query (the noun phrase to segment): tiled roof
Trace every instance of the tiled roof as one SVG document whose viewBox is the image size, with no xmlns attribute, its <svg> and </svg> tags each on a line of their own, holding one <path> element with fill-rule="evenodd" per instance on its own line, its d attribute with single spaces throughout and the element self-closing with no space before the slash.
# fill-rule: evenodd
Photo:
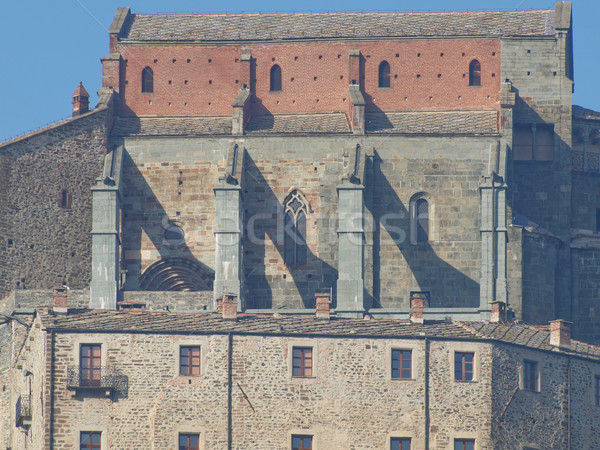
<svg viewBox="0 0 600 450">
<path fill-rule="evenodd" d="M 231 134 L 232 124 L 232 120 L 231 116 L 223 117 L 195 117 L 185 116 L 183 117 L 141 117 L 119 118 L 116 121 L 111 134 L 115 136 L 188 136 L 211 135 L 220 135 Z"/>
<path fill-rule="evenodd" d="M 350 133 L 349 125 L 344 114 L 338 113 L 331 114 L 291 115 L 257 115 L 252 117 L 250 122 L 247 127 L 247 134 L 263 134 L 267 133 L 271 134 L 286 134 L 291 133 L 295 134 L 316 133 Z"/>
<path fill-rule="evenodd" d="M 349 39 L 371 37 L 466 36 L 496 37 L 509 36 L 541 36 L 554 34 L 554 10 L 534 10 L 530 11 L 456 12 L 432 13 L 346 13 L 258 14 L 174 15 L 133 15 L 128 30 L 121 39 L 125 41 L 181 41 L 190 42 L 213 41 L 255 41 L 297 39 Z"/>
<path fill-rule="evenodd" d="M 47 308 L 38 308 L 36 313 L 40 316 L 44 329 L 73 330 L 84 332 L 140 332 L 164 334 L 187 333 L 193 334 L 234 333 L 263 334 L 267 335 L 290 334 L 324 336 L 360 336 L 422 339 L 426 337 L 465 340 L 493 340 L 548 351 L 567 352 L 563 350 L 557 350 L 549 344 L 549 332 L 545 329 L 520 323 L 461 322 L 441 321 L 428 321 L 423 325 L 414 324 L 407 320 L 397 319 L 375 319 L 371 320 L 333 317 L 329 321 L 317 319 L 312 315 L 239 315 L 237 321 L 225 320 L 218 313 L 177 313 L 138 311 L 90 310 L 85 309 L 71 310 L 68 315 L 54 314 Z M 574 341 L 569 354 L 600 360 L 600 347 Z"/>
<path fill-rule="evenodd" d="M 440 111 L 435 112 L 375 113 L 366 113 L 365 117 L 367 133 L 424 134 L 453 134 L 484 135 L 497 134 L 497 111 Z"/>
<path fill-rule="evenodd" d="M 600 112 L 585 108 L 581 107 L 582 106 L 573 105 L 572 109 L 573 119 L 594 120 L 600 120 Z"/>
</svg>

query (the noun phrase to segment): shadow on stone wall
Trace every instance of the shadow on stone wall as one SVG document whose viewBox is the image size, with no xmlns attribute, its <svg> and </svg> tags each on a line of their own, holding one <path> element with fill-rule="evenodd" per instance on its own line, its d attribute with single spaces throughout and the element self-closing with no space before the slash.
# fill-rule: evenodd
<svg viewBox="0 0 600 450">
<path fill-rule="evenodd" d="M 283 200 L 277 197 L 248 153 L 246 153 L 244 163 L 245 171 L 245 183 L 243 187 L 245 192 L 244 213 L 245 231 L 248 231 L 246 226 L 250 217 L 264 217 L 264 220 L 255 220 L 252 229 L 253 239 L 248 239 L 247 232 L 244 237 L 243 282 L 248 308 L 315 308 L 315 293 L 322 290 L 334 292 L 337 275 L 337 270 L 314 254 L 308 246 L 307 251 L 307 264 L 298 266 L 286 266 L 294 282 L 292 286 L 286 275 L 267 270 L 268 257 L 265 253 L 265 244 L 267 240 L 271 241 L 279 254 L 278 260 L 284 260 L 284 240 L 283 227 L 277 224 L 278 220 L 283 221 Z M 248 201 L 250 192 L 254 192 L 260 190 L 260 199 Z M 298 304 L 298 295 L 303 304 Z M 307 224 L 315 222 L 311 219 Z M 291 183 L 290 179 L 283 182 Z"/>
<path fill-rule="evenodd" d="M 130 155 L 125 151 L 123 157 L 124 161 L 123 214 L 122 236 L 123 240 L 124 265 L 128 271 L 124 290 L 174 291 L 196 291 L 213 290 L 214 270 L 195 258 L 185 240 L 185 235 L 178 236 L 175 230 L 171 236 L 167 233 L 177 224 L 177 220 L 169 217 Z M 142 274 L 142 231 L 148 236 L 161 258 L 153 262 Z M 138 201 L 137 207 L 131 204 Z"/>
<path fill-rule="evenodd" d="M 410 220 L 408 207 L 400 199 L 381 168 L 382 159 L 375 149 L 370 168 L 372 175 L 368 189 L 373 189 L 373 200 L 366 202 L 366 206 L 373 216 L 373 270 L 374 278 L 373 293 L 374 307 L 409 307 L 409 292 L 402 298 L 395 298 L 396 304 L 381 305 L 382 290 L 388 291 L 386 296 L 401 297 L 401 286 L 391 287 L 389 283 L 394 283 L 398 280 L 382 279 L 381 270 L 386 264 L 382 259 L 382 251 L 381 228 L 385 229 L 404 259 L 419 287 L 403 289 L 431 292 L 430 307 L 479 307 L 479 284 L 440 258 L 429 242 L 411 244 L 409 238 L 409 230 L 406 225 Z M 390 211 L 395 213 L 392 219 L 384 218 Z M 382 288 L 382 283 L 388 287 Z"/>
</svg>

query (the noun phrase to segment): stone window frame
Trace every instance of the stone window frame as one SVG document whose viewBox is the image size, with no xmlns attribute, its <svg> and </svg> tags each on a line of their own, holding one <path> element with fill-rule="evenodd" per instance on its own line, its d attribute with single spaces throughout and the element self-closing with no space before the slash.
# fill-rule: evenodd
<svg viewBox="0 0 600 450">
<path fill-rule="evenodd" d="M 452 343 L 449 352 L 449 360 L 451 381 L 455 383 L 479 383 L 481 375 L 480 358 L 481 349 L 476 346 L 477 345 L 466 343 Z M 455 353 L 474 353 L 473 364 L 473 380 L 455 380 Z"/>
<path fill-rule="evenodd" d="M 424 448 L 424 439 L 415 438 L 414 433 L 400 430 L 394 430 L 387 435 L 386 442 L 386 449 L 391 449 L 391 443 L 392 439 L 396 438 L 403 439 L 410 439 L 411 443 L 411 449 Z"/>
<path fill-rule="evenodd" d="M 271 66 L 269 70 L 269 92 L 272 93 L 278 92 L 282 92 L 283 88 L 283 72 L 281 66 L 276 63 Z"/>
<path fill-rule="evenodd" d="M 182 435 L 187 436 L 189 442 L 189 437 L 196 436 L 197 436 L 198 440 L 198 450 L 200 447 L 200 433 L 192 431 L 180 431 L 177 436 L 177 447 L 181 447 L 180 440 L 182 436 Z"/>
<path fill-rule="evenodd" d="M 187 338 L 175 341 L 172 345 L 172 354 L 174 355 L 173 370 L 176 378 L 190 380 L 202 378 L 207 375 L 206 353 L 208 346 L 208 340 L 205 338 L 196 338 L 194 339 Z M 196 375 L 186 375 L 180 373 L 180 347 L 200 347 L 200 374 Z"/>
<path fill-rule="evenodd" d="M 81 338 L 76 339 L 75 344 L 73 347 L 73 359 L 75 367 L 79 368 L 81 361 L 81 349 L 82 345 L 101 345 L 101 356 L 100 367 L 108 367 L 108 345 L 109 339 L 107 336 L 103 336 L 91 337 L 86 336 Z"/>
<path fill-rule="evenodd" d="M 415 372 L 415 352 L 418 346 L 417 344 L 410 344 L 406 345 L 402 344 L 396 345 L 392 344 L 388 350 L 387 357 L 387 376 L 389 380 L 398 381 L 416 381 Z M 402 350 L 411 352 L 411 378 L 401 378 L 392 377 L 392 352 L 395 350 Z"/>
<path fill-rule="evenodd" d="M 539 445 L 530 443 L 522 443 L 519 450 L 541 450 L 541 448 Z"/>
<path fill-rule="evenodd" d="M 295 380 L 301 382 L 304 380 L 309 380 L 316 379 L 318 375 L 318 342 L 311 340 L 294 340 L 288 343 L 288 353 L 287 357 L 288 371 L 290 380 Z M 312 347 L 312 376 L 293 376 L 293 350 L 295 347 L 304 348 Z"/>
<path fill-rule="evenodd" d="M 293 449 L 292 444 L 292 438 L 295 436 L 308 436 L 312 437 L 312 450 L 318 449 L 318 438 L 316 433 L 311 429 L 293 429 L 288 432 L 288 449 L 291 450 Z"/>
<path fill-rule="evenodd" d="M 72 428 L 74 434 L 73 437 L 74 448 L 78 450 L 81 448 L 81 432 L 97 432 L 101 433 L 101 450 L 109 450 L 108 441 L 108 426 L 99 426 L 96 424 L 84 424 L 82 425 L 78 425 Z"/>
<path fill-rule="evenodd" d="M 206 430 L 199 418 L 190 419 L 192 420 L 186 420 L 186 422 L 177 424 L 173 427 L 172 432 L 173 440 L 176 444 L 175 448 L 179 448 L 179 434 L 199 434 L 199 450 L 206 450 Z"/>
<path fill-rule="evenodd" d="M 283 202 L 283 223 L 284 227 L 283 232 L 284 235 L 283 244 L 284 249 L 283 256 L 284 263 L 289 267 L 296 267 L 303 266 L 309 263 L 308 258 L 309 254 L 308 239 L 308 226 L 310 215 L 310 205 L 303 192 L 299 189 L 294 187 L 288 193 Z M 288 216 L 292 222 L 294 234 L 289 234 L 287 224 Z M 300 220 L 303 214 L 304 230 L 299 227 Z M 299 205 L 296 209 L 292 207 L 296 201 Z M 303 240 L 303 244 L 297 241 L 297 237 Z M 291 248 L 292 259 L 289 257 Z"/>
<path fill-rule="evenodd" d="M 425 190 L 412 195 L 409 202 L 410 237 L 410 243 L 413 245 L 430 245 L 438 240 L 438 235 L 437 224 L 435 220 L 435 202 L 433 202 L 431 197 Z M 417 234 L 418 218 L 416 214 L 416 205 L 417 201 L 422 199 L 426 200 L 428 204 L 428 241 L 417 242 Z"/>
<path fill-rule="evenodd" d="M 478 434 L 473 432 L 459 432 L 451 435 L 450 440 L 450 449 L 455 449 L 455 440 L 474 440 L 474 450 L 480 450 L 479 440 L 478 438 Z"/>
<path fill-rule="evenodd" d="M 202 346 L 198 345 L 179 345 L 179 359 L 178 363 L 179 369 L 179 374 L 182 376 L 190 376 L 188 377 L 196 376 L 200 376 L 201 374 L 203 364 L 202 363 Z M 198 351 L 198 360 L 199 358 L 197 369 L 198 367 L 198 374 L 190 373 L 182 373 L 182 354 L 181 356 L 182 349 L 188 349 L 188 352 L 197 349 Z M 190 363 L 187 367 L 189 372 L 190 370 L 192 373 L 195 366 L 190 360 L 193 360 L 194 356 L 188 354 L 188 361 Z"/>
<path fill-rule="evenodd" d="M 542 388 L 542 362 L 539 357 L 531 356 L 528 355 L 527 357 L 523 357 L 519 365 L 519 390 L 527 392 L 540 393 Z M 536 363 L 537 379 L 537 385 L 534 389 L 530 389 L 525 387 L 525 363 L 527 362 Z"/>
</svg>

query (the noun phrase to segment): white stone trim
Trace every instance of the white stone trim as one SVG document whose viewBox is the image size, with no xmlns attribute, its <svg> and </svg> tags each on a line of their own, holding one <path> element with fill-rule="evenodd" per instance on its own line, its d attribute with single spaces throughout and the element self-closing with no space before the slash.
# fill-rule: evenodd
<svg viewBox="0 0 600 450">
<path fill-rule="evenodd" d="M 101 432 L 101 450 L 107 450 L 110 448 L 108 442 L 108 429 L 106 425 L 100 426 L 96 424 L 92 424 L 88 425 L 78 425 L 72 428 L 74 434 L 74 438 L 73 440 L 75 449 L 79 449 L 81 444 L 80 439 L 80 432 Z"/>
<path fill-rule="evenodd" d="M 307 436 L 312 436 L 312 450 L 319 449 L 318 442 L 317 434 L 311 429 L 293 429 L 288 432 L 288 440 L 287 449 L 292 450 L 292 438 L 294 435 Z"/>
<path fill-rule="evenodd" d="M 288 344 L 288 353 L 287 358 L 289 378 L 292 380 L 308 380 L 315 379 L 318 375 L 318 339 L 303 339 L 299 340 L 293 339 Z M 293 376 L 293 351 L 294 347 L 312 347 L 312 358 L 313 367 L 312 376 L 307 377 Z"/>
<path fill-rule="evenodd" d="M 458 439 L 470 439 L 474 440 L 474 450 L 481 450 L 480 442 L 482 435 L 476 432 L 455 432 L 450 435 L 448 450 L 454 450 L 455 440 Z"/>
<path fill-rule="evenodd" d="M 415 354 L 419 348 L 419 343 L 409 342 L 411 343 L 391 343 L 387 350 L 386 362 L 387 366 L 386 371 L 388 380 L 404 382 L 417 381 L 416 372 L 417 370 L 415 362 Z M 411 351 L 411 378 L 392 378 L 392 350 L 407 350 Z M 403 437 L 401 436 L 392 436 L 395 437 Z"/>
<path fill-rule="evenodd" d="M 414 438 L 414 432 L 410 432 L 399 430 L 393 431 L 388 434 L 386 441 L 386 448 L 389 449 L 391 448 L 391 438 L 407 438 L 411 440 L 411 449 L 425 448 L 424 438 Z"/>
<path fill-rule="evenodd" d="M 477 344 L 462 342 L 448 342 L 449 352 L 449 360 L 451 377 L 451 381 L 455 383 L 475 383 L 480 381 L 480 356 L 481 348 Z M 455 380 L 455 353 L 474 353 L 473 364 L 473 380 Z"/>
<path fill-rule="evenodd" d="M 184 337 L 174 341 L 171 346 L 173 354 L 173 376 L 183 380 L 191 379 L 190 380 L 197 379 L 201 377 L 205 377 L 207 373 L 206 354 L 208 346 L 208 338 L 190 337 Z M 180 348 L 187 346 L 200 346 L 200 375 L 180 375 Z"/>
<path fill-rule="evenodd" d="M 173 433 L 173 448 L 179 448 L 179 434 L 199 434 L 199 450 L 205 450 L 206 446 L 205 437 L 206 439 L 206 430 L 201 425 L 201 421 L 196 419 L 192 419 L 192 420 L 181 423 L 174 425 L 172 433 Z"/>
</svg>

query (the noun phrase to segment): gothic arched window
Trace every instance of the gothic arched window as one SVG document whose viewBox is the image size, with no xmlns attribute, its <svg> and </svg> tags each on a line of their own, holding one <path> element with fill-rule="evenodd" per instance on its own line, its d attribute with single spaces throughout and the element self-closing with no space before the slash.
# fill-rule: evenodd
<svg viewBox="0 0 600 450">
<path fill-rule="evenodd" d="M 379 87 L 382 88 L 389 88 L 390 86 L 390 66 L 388 62 L 386 61 L 382 61 L 379 66 Z"/>
<path fill-rule="evenodd" d="M 308 210 L 308 206 L 304 197 L 296 189 L 288 195 L 284 204 L 284 262 L 289 266 L 306 264 L 307 260 L 306 229 L 306 225 Z"/>
<path fill-rule="evenodd" d="M 282 91 L 282 73 L 281 69 L 279 65 L 276 64 L 272 66 L 270 73 L 270 91 Z"/>
<path fill-rule="evenodd" d="M 144 93 L 152 93 L 153 91 L 153 81 L 154 81 L 152 68 L 148 67 L 145 67 L 142 72 L 142 87 L 141 91 Z"/>
<path fill-rule="evenodd" d="M 476 59 L 470 62 L 469 69 L 469 86 L 481 86 L 481 66 L 478 60 Z"/>
</svg>

